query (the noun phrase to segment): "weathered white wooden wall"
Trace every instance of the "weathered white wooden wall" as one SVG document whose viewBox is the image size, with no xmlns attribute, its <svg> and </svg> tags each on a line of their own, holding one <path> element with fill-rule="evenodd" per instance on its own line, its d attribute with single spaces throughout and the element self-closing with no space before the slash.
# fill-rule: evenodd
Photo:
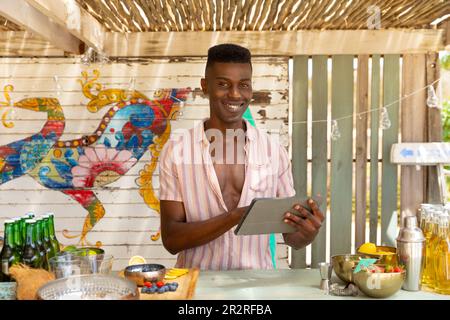
<svg viewBox="0 0 450 320">
<path fill-rule="evenodd" d="M 91 76 L 94 69 L 100 69 L 99 81 L 107 88 L 116 88 L 129 89 L 132 76 L 136 79 L 135 89 L 152 98 L 155 89 L 189 87 L 193 89 L 186 102 L 182 116 L 172 124 L 172 128 L 191 128 L 195 121 L 207 117 L 209 113 L 208 101 L 200 92 L 200 79 L 204 72 L 205 59 L 198 58 L 180 59 L 153 59 L 123 60 L 104 65 L 94 64 L 89 66 L 81 64 L 78 59 L 68 58 L 1 58 L 0 63 L 0 89 L 9 83 L 15 87 L 11 95 L 14 102 L 26 97 L 57 97 L 63 107 L 67 125 L 61 140 L 73 139 L 92 132 L 108 108 L 104 108 L 97 113 L 90 113 L 86 107 L 89 100 L 82 94 L 81 87 L 77 80 L 81 78 L 81 71 L 88 71 Z M 126 265 L 132 255 L 142 255 L 150 262 L 162 263 L 169 267 L 175 263 L 175 257 L 165 250 L 160 240 L 153 241 L 149 238 L 159 230 L 159 215 L 144 203 L 135 180 L 150 158 L 148 151 L 135 166 L 124 176 L 96 193 L 106 209 L 105 217 L 100 220 L 88 235 L 88 241 L 92 242 L 101 241 L 105 250 L 116 258 L 114 269 L 118 270 Z M 78 203 L 59 191 L 46 189 L 28 175 L 0 185 L 0 220 L 2 233 L 4 219 L 22 215 L 31 210 L 39 215 L 49 211 L 54 212 L 58 239 L 64 244 L 74 244 L 77 240 L 63 238 L 61 231 L 66 228 L 73 232 L 80 232 L 87 212 Z M 258 58 L 253 60 L 253 83 L 256 99 L 250 108 L 259 128 L 281 130 L 287 135 L 288 117 L 288 60 L 284 58 Z M 9 129 L 0 124 L 0 146 L 21 139 L 38 131 L 46 121 L 46 114 L 17 109 L 8 119 L 14 122 L 14 128 Z M 287 247 L 279 244 L 277 248 L 278 268 L 287 267 Z M 158 167 L 154 176 L 154 188 L 159 192 Z M 58 84 L 54 80 L 54 76 L 58 76 Z M 8 109 L 2 106 L 0 113 Z M 6 101 L 2 95 L 0 101 Z"/>
</svg>

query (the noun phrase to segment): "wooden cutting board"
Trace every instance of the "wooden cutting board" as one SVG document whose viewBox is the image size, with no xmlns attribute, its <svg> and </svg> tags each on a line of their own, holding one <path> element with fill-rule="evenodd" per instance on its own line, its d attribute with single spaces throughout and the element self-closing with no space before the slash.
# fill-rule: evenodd
<svg viewBox="0 0 450 320">
<path fill-rule="evenodd" d="M 179 285 L 175 292 L 156 293 L 152 294 L 146 294 L 140 293 L 140 300 L 191 300 L 194 294 L 199 273 L 199 269 L 189 269 L 188 273 L 182 276 L 172 280 L 164 280 L 164 282 L 177 282 Z"/>
<path fill-rule="evenodd" d="M 175 279 L 169 280 L 164 280 L 165 283 L 170 282 L 177 282 L 179 285 L 176 291 L 172 292 L 171 291 L 163 293 L 155 293 L 151 294 L 141 293 L 141 288 L 139 286 L 140 300 L 191 300 L 194 294 L 199 273 L 199 269 L 195 268 L 193 269 L 189 269 L 188 273 L 182 276 Z M 119 275 L 123 276 L 123 270 Z"/>
</svg>

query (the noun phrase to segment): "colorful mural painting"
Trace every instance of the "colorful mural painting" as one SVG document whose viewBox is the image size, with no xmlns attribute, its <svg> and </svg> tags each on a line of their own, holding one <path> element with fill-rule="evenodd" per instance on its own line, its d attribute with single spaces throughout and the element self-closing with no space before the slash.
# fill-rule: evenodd
<svg viewBox="0 0 450 320">
<path fill-rule="evenodd" d="M 105 208 L 95 194 L 95 189 L 101 188 L 115 181 L 126 174 L 142 157 L 149 150 L 151 154 L 151 160 L 140 172 L 136 182 L 141 196 L 149 207 L 159 212 L 159 202 L 154 192 L 152 178 L 160 151 L 170 136 L 171 127 L 170 121 L 176 119 L 178 112 L 191 90 L 187 88 L 177 89 L 165 89 L 156 91 L 152 100 L 138 91 L 114 88 L 105 89 L 99 81 L 100 75 L 99 70 L 94 70 L 91 80 L 86 72 L 82 73 L 81 85 L 83 94 L 88 100 L 87 109 L 91 112 L 96 112 L 105 107 L 110 107 L 100 121 L 96 130 L 91 134 L 72 140 L 59 140 L 64 131 L 65 121 L 63 109 L 56 98 L 48 98 L 42 97 L 26 98 L 12 104 L 12 108 L 22 108 L 30 111 L 47 113 L 47 121 L 39 132 L 31 136 L 0 147 L 0 185 L 24 175 L 29 175 L 46 188 L 62 192 L 78 202 L 87 212 L 81 234 L 73 234 L 67 229 L 63 233 L 66 238 L 79 238 L 79 244 L 87 246 L 86 236 L 105 214 Z M 4 90 L 6 101 L 1 106 L 8 106 L 11 102 L 9 94 L 14 88 L 9 84 Z M 13 126 L 2 117 L 4 126 Z M 156 241 L 159 237 L 159 232 L 151 237 Z M 101 242 L 97 242 L 96 246 L 102 246 Z"/>
</svg>

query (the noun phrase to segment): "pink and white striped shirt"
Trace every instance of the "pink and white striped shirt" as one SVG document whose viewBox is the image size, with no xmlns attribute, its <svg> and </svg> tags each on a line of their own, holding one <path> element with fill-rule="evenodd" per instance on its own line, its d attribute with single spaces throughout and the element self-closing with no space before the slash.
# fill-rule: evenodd
<svg viewBox="0 0 450 320">
<path fill-rule="evenodd" d="M 183 201 L 187 222 L 192 222 L 206 220 L 229 211 L 223 199 L 219 183 L 215 171 L 210 153 L 210 144 L 206 136 L 203 126 L 205 119 L 191 129 L 186 131 L 181 135 L 173 134 L 162 150 L 160 157 L 160 200 Z M 245 178 L 242 193 L 237 207 L 248 206 L 254 198 L 275 197 L 286 197 L 295 195 L 290 161 L 286 150 L 269 135 L 258 129 L 253 127 L 246 120 L 245 159 Z M 256 269 L 273 269 L 269 243 L 269 235 L 235 236 L 233 227 L 227 232 L 207 244 L 182 251 L 178 254 L 176 267 L 190 268 L 195 267 L 205 270 Z"/>
</svg>

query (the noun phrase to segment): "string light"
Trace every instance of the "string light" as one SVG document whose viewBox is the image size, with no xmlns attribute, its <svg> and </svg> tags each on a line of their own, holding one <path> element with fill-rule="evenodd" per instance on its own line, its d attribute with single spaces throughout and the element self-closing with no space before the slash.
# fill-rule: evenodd
<svg viewBox="0 0 450 320">
<path fill-rule="evenodd" d="M 335 141 L 339 139 L 341 137 L 341 133 L 340 133 L 337 120 L 332 120 L 331 125 L 331 139 Z"/>
<path fill-rule="evenodd" d="M 130 98 L 135 91 L 136 85 L 136 79 L 137 78 L 134 77 L 130 78 L 130 80 L 128 90 L 130 96 Z"/>
<path fill-rule="evenodd" d="M 388 112 L 386 107 L 383 107 L 381 112 L 380 127 L 384 130 L 386 130 L 390 128 L 391 127 L 391 123 Z"/>
<path fill-rule="evenodd" d="M 433 108 L 439 108 L 439 101 L 434 88 L 432 85 L 429 85 L 427 91 L 427 98 L 426 102 L 428 107 Z"/>
<path fill-rule="evenodd" d="M 355 115 L 359 117 L 362 115 L 370 113 L 375 111 L 382 110 L 397 104 L 407 98 L 427 88 L 440 81 L 441 79 L 439 78 L 427 86 L 424 87 L 412 92 L 412 93 L 403 96 L 403 97 L 383 106 L 384 107 L 370 109 L 370 110 L 338 118 L 334 119 L 334 120 L 338 121 L 351 118 Z M 317 123 L 325 123 L 329 121 L 325 119 L 322 120 L 304 121 L 295 121 L 291 123 L 294 124 L 298 124 Z"/>
</svg>

